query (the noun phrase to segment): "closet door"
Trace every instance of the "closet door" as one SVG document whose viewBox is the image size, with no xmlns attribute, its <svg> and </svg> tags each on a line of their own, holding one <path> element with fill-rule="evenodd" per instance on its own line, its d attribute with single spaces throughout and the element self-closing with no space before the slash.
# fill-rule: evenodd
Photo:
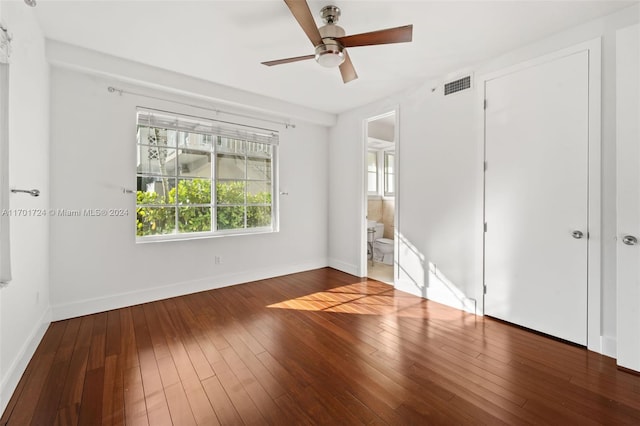
<svg viewBox="0 0 640 426">
<path fill-rule="evenodd" d="M 589 84 L 588 51 L 582 51 L 533 66 L 522 68 L 485 82 L 485 155 L 487 163 L 485 175 L 485 286 L 485 314 L 583 345 L 587 343 L 587 292 L 588 186 Z"/>
<path fill-rule="evenodd" d="M 638 24 L 618 31 L 616 36 L 617 50 L 616 56 L 617 108 L 617 167 L 618 171 L 617 180 L 618 243 L 617 248 L 617 364 L 623 367 L 640 371 L 640 246 L 638 242 L 640 238 L 640 62 L 640 32 Z"/>
</svg>

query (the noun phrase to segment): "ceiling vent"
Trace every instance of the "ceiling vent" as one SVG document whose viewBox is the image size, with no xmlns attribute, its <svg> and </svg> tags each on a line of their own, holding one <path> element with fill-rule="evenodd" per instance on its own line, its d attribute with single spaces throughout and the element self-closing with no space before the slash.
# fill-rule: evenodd
<svg viewBox="0 0 640 426">
<path fill-rule="evenodd" d="M 444 84 L 444 96 L 448 95 L 464 90 L 471 88 L 471 76 L 467 76 Z"/>
</svg>

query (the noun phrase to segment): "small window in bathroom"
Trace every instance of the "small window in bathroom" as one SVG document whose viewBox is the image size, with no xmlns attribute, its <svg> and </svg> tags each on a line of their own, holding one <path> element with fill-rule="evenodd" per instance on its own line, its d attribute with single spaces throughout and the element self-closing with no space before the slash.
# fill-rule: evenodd
<svg viewBox="0 0 640 426">
<path fill-rule="evenodd" d="M 392 152 L 385 152 L 384 157 L 384 196 L 395 196 L 395 154 Z"/>
<path fill-rule="evenodd" d="M 373 151 L 368 151 L 367 160 L 367 186 L 369 195 L 378 195 L 378 169 L 377 152 Z"/>
</svg>

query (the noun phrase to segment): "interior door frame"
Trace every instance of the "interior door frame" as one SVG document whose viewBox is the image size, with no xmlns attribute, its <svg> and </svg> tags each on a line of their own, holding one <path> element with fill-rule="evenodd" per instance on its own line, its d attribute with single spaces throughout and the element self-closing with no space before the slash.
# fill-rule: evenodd
<svg viewBox="0 0 640 426">
<path fill-rule="evenodd" d="M 481 186 L 483 215 L 478 227 L 482 242 L 482 279 L 476 287 L 476 293 L 479 304 L 478 311 L 484 314 L 485 258 L 485 240 L 484 227 L 486 210 L 485 206 L 486 194 L 484 162 L 486 161 L 486 123 L 484 107 L 487 81 L 580 52 L 587 51 L 589 59 L 588 72 L 589 86 L 588 139 L 588 191 L 587 224 L 588 233 L 587 252 L 587 349 L 601 353 L 602 344 L 601 319 L 601 249 L 602 245 L 601 224 L 601 160 L 602 154 L 601 133 L 601 37 L 559 50 L 478 76 L 478 99 L 477 103 L 479 110 L 479 142 L 482 155 L 482 161 L 478 168 L 478 181 Z"/>
<path fill-rule="evenodd" d="M 361 191 L 361 219 L 360 234 L 359 277 L 366 277 L 368 273 L 367 241 L 366 218 L 368 207 L 368 191 L 366 175 L 367 171 L 368 135 L 368 123 L 395 113 L 394 141 L 395 145 L 394 167 L 395 171 L 394 222 L 394 244 L 393 279 L 395 287 L 399 273 L 398 269 L 399 261 L 398 236 L 399 232 L 400 188 L 400 171 L 399 167 L 400 159 L 400 106 L 397 104 L 379 109 L 386 112 L 376 112 L 362 120 L 362 130 L 361 163 L 362 171 L 361 176 L 362 180 Z"/>
</svg>

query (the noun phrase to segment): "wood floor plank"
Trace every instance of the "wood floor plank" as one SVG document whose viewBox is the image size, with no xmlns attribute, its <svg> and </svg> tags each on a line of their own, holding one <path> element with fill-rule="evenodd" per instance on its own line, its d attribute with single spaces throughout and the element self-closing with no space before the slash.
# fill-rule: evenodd
<svg viewBox="0 0 640 426">
<path fill-rule="evenodd" d="M 102 408 L 104 385 L 104 366 L 87 371 L 83 388 L 83 396 L 80 407 L 78 425 L 97 425 L 102 423 L 103 413 L 103 406 Z"/>
<path fill-rule="evenodd" d="M 128 425 L 149 425 L 146 403 L 142 382 L 142 378 L 139 366 L 134 366 L 124 370 L 124 399 L 125 423 Z"/>
<path fill-rule="evenodd" d="M 191 313 L 188 308 L 179 310 L 175 300 L 171 299 L 164 302 L 165 307 L 174 328 L 180 336 L 186 354 L 192 367 L 198 376 L 199 380 L 203 380 L 210 377 L 214 374 L 194 335 L 195 328 L 192 326 L 196 321 L 191 319 Z"/>
<path fill-rule="evenodd" d="M 134 330 L 136 334 L 136 341 L 144 394 L 147 413 L 150 424 L 154 425 L 170 425 L 170 415 L 161 379 L 153 349 L 153 345 L 147 325 L 145 314 L 142 306 L 136 306 L 132 308 L 132 317 L 134 324 Z"/>
<path fill-rule="evenodd" d="M 358 278 L 329 268 L 324 268 L 51 323 L 0 419 L 0 425 L 113 425 L 370 424 L 461 424 L 522 425 L 531 424 L 640 424 L 640 377 L 617 369 L 615 360 L 491 318 L 479 317 L 407 294 L 377 281 Z"/>
<path fill-rule="evenodd" d="M 218 377 L 214 376 L 203 381 L 204 389 L 211 403 L 221 425 L 236 424 L 241 424 L 242 421 L 233 404 L 220 383 Z"/>
<path fill-rule="evenodd" d="M 196 423 L 200 425 L 220 425 L 212 405 L 204 389 L 200 380 L 194 380 L 189 382 L 183 382 L 183 386 Z"/>
<path fill-rule="evenodd" d="M 103 415 L 101 424 L 104 426 L 114 425 L 124 425 L 125 421 L 124 412 L 124 389 L 122 369 L 123 359 L 116 354 L 106 355 L 104 371 L 102 413 Z"/>
<path fill-rule="evenodd" d="M 222 386 L 245 424 L 258 424 L 265 423 L 266 421 L 234 373 L 228 372 L 217 376 L 219 379 Z"/>
<path fill-rule="evenodd" d="M 190 407 L 189 402 L 181 383 L 177 382 L 165 388 L 165 392 L 171 414 L 171 418 L 174 424 L 187 426 L 196 425 L 196 422 Z"/>
<path fill-rule="evenodd" d="M 73 350 L 80 327 L 81 319 L 77 318 L 67 321 L 65 330 L 55 356 L 52 367 L 45 382 L 32 419 L 32 424 L 50 424 L 54 423 L 57 416 L 58 406 L 60 402 L 60 397 L 65 386 L 65 382 Z M 56 395 L 53 398 L 49 395 Z"/>
<path fill-rule="evenodd" d="M 93 323 L 94 317 L 88 316 L 80 319 L 81 323 L 78 331 L 77 338 L 69 366 L 68 377 L 64 382 L 64 387 L 61 396 L 59 406 L 59 411 L 57 423 L 61 425 L 77 425 L 84 384 L 84 380 L 93 329 Z"/>
</svg>

